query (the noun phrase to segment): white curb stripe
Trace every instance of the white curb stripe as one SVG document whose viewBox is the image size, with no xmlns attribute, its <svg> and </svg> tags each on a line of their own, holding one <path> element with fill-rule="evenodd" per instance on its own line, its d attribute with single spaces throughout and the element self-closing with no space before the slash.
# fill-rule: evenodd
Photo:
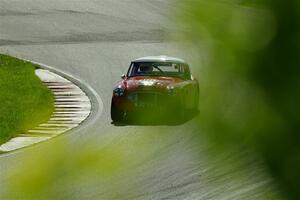
<svg viewBox="0 0 300 200">
<path fill-rule="evenodd" d="M 64 102 L 66 106 L 67 105 L 71 103 L 76 103 L 78 106 L 78 104 L 83 105 L 91 105 L 89 101 L 83 100 L 85 101 L 70 101 L 64 100 L 66 101 L 57 101 L 59 102 L 55 101 L 54 103 L 62 105 L 65 105 L 63 104 Z"/>
<path fill-rule="evenodd" d="M 37 126 L 35 130 L 53 130 L 54 131 L 59 130 L 70 129 L 70 127 L 62 127 L 64 128 L 60 127 L 53 127 L 49 126 L 51 127 L 47 126 L 38 126 L 38 128 Z"/>
<path fill-rule="evenodd" d="M 46 137 L 44 136 L 42 137 L 17 137 L 12 139 L 6 143 L 2 144 L 0 150 L 6 152 L 11 151 L 17 149 L 25 147 L 36 143 L 44 141 L 53 137 L 50 136 Z"/>
<path fill-rule="evenodd" d="M 85 113 L 80 114 L 82 113 L 72 113 L 66 114 L 68 113 L 64 113 L 60 114 L 53 114 L 52 117 L 85 117 L 89 115 Z"/>
<path fill-rule="evenodd" d="M 57 111 L 52 113 L 54 114 L 52 115 L 57 114 L 87 114 L 85 115 L 91 114 L 87 111 L 76 111 L 78 112 L 72 111 Z"/>
<path fill-rule="evenodd" d="M 51 117 L 47 123 L 50 122 L 56 122 L 56 124 L 61 124 L 63 121 L 65 124 L 65 121 L 79 121 L 87 117 L 89 115 L 86 115 L 82 116 L 51 116 Z"/>
<path fill-rule="evenodd" d="M 91 103 L 88 97 L 79 87 L 68 80 L 67 79 L 47 70 L 42 69 L 38 69 L 34 72 L 52 92 L 54 95 L 55 100 L 54 105 L 55 109 L 50 119 L 45 123 L 43 123 L 31 130 L 28 130 L 26 134 L 21 134 L 5 143 L 0 146 L 0 151 L 6 152 L 22 148 L 54 137 L 72 129 L 76 127 L 86 119 L 90 115 L 91 109 Z"/>
<path fill-rule="evenodd" d="M 49 124 L 54 124 L 69 125 L 76 125 L 74 124 L 79 125 L 76 121 L 56 121 L 50 120 L 46 123 Z"/>
<path fill-rule="evenodd" d="M 53 85 L 49 84 L 51 85 L 45 83 L 48 88 L 57 88 L 66 89 L 64 88 L 71 89 L 76 89 L 79 87 L 75 87 L 71 85 Z"/>
<path fill-rule="evenodd" d="M 49 88 L 53 93 L 56 96 L 68 97 L 76 95 L 77 97 L 86 96 L 84 95 L 86 94 L 82 93 L 76 89 L 77 90 L 63 90 L 51 89 Z"/>
<path fill-rule="evenodd" d="M 50 124 L 46 123 L 48 124 L 40 124 L 39 127 L 63 127 L 61 128 L 68 127 L 73 128 L 79 125 L 77 124 L 52 124 L 48 123 Z"/>
<path fill-rule="evenodd" d="M 57 102 L 72 101 L 79 101 L 84 102 L 88 101 L 89 103 L 89 99 L 87 98 L 56 98 L 55 101 Z"/>
<path fill-rule="evenodd" d="M 58 130 L 54 131 L 46 130 L 29 130 L 28 133 L 32 133 L 43 134 L 60 134 L 64 132 L 66 130 Z"/>
</svg>

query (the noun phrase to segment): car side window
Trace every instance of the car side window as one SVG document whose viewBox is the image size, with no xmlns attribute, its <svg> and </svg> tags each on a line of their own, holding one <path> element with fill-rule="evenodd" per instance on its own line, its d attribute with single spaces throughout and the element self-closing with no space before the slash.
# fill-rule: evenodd
<svg viewBox="0 0 300 200">
<path fill-rule="evenodd" d="M 185 73 L 190 74 L 189 66 L 186 64 L 182 65 L 184 66 L 184 69 Z"/>
<path fill-rule="evenodd" d="M 136 63 L 132 62 L 130 65 L 129 69 L 127 73 L 127 76 L 130 77 L 135 75 L 136 74 L 137 66 L 136 68 Z"/>
<path fill-rule="evenodd" d="M 182 64 L 183 71 L 184 75 L 184 79 L 189 80 L 191 80 L 191 74 L 189 68 L 190 67 L 186 64 Z"/>
</svg>

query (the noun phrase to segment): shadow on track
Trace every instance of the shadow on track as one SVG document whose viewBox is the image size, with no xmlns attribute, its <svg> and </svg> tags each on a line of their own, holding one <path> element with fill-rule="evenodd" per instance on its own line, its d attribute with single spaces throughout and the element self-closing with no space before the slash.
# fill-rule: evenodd
<svg viewBox="0 0 300 200">
<path fill-rule="evenodd" d="M 172 116 L 168 116 L 161 117 L 161 116 L 157 118 L 155 117 L 148 117 L 142 118 L 144 117 L 140 117 L 140 114 L 136 116 L 135 115 L 131 115 L 131 116 L 127 118 L 122 121 L 118 122 L 112 121 L 111 124 L 113 124 L 115 126 L 160 126 L 164 125 L 169 126 L 177 126 L 182 125 L 189 121 L 193 119 L 199 114 L 199 110 L 195 111 L 189 111 L 184 117 Z"/>
</svg>

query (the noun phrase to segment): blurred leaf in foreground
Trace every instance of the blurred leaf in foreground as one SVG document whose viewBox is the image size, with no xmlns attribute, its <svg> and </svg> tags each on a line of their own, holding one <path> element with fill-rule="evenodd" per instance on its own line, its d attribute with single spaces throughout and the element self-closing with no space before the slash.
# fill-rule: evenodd
<svg viewBox="0 0 300 200">
<path fill-rule="evenodd" d="M 230 147 L 237 144 L 246 145 L 250 148 L 255 149 L 263 158 L 272 173 L 289 199 L 300 199 L 300 119 L 299 114 L 300 90 L 300 58 L 299 53 L 300 5 L 298 0 L 284 1 L 277 0 L 273 1 L 264 0 L 258 1 L 210 0 L 191 0 L 180 4 L 180 25 L 185 28 L 183 36 L 193 49 L 197 49 L 201 52 L 206 52 L 207 58 L 201 72 L 201 78 L 200 89 L 201 93 L 200 108 L 200 116 L 199 124 L 206 132 L 218 147 Z"/>
</svg>

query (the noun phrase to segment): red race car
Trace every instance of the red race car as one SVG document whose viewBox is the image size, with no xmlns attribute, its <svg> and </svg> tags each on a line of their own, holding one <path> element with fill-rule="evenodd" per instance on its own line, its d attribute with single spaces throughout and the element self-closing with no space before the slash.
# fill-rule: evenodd
<svg viewBox="0 0 300 200">
<path fill-rule="evenodd" d="M 113 91 L 111 106 L 111 119 L 115 122 L 119 122 L 124 121 L 130 118 L 134 120 L 144 118 L 160 118 L 158 117 L 170 118 L 174 117 L 182 120 L 191 111 L 195 111 L 198 109 L 199 89 L 198 81 L 191 75 L 188 64 L 183 60 L 178 58 L 163 56 L 152 56 L 150 57 L 144 57 L 132 61 L 126 75 L 122 75 L 122 80 L 118 82 Z"/>
</svg>

